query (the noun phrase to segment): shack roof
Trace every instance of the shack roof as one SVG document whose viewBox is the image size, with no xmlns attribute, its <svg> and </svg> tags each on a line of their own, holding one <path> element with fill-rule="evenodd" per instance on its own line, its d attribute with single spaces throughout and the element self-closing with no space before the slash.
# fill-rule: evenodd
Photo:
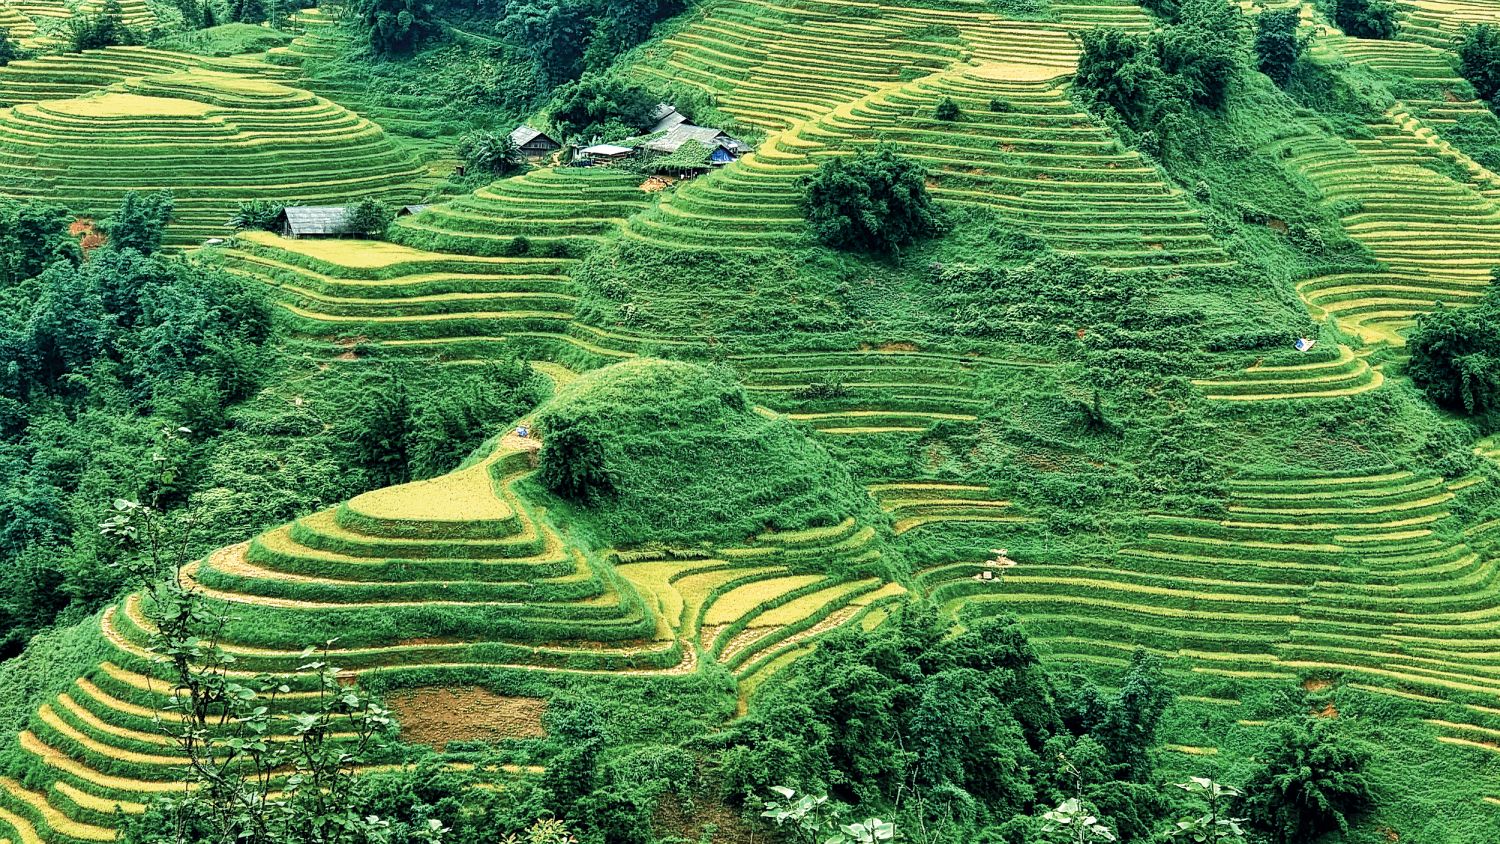
<svg viewBox="0 0 1500 844">
<path fill-rule="evenodd" d="M 530 126 L 524 124 L 514 129 L 509 135 L 510 139 L 515 143 L 517 147 L 522 147 L 539 138 L 552 145 L 561 145 L 541 131 Z"/>
<path fill-rule="evenodd" d="M 734 153 L 740 153 L 746 146 L 718 128 L 702 127 L 684 123 L 673 128 L 660 138 L 646 142 L 641 146 L 652 151 L 669 154 L 677 151 L 685 142 L 692 140 L 711 148 L 722 147 Z"/>
<path fill-rule="evenodd" d="M 344 233 L 349 210 L 347 206 L 288 206 L 283 209 L 282 215 L 292 235 L 332 235 Z"/>
<path fill-rule="evenodd" d="M 687 117 L 679 112 L 673 105 L 666 103 L 660 103 L 653 110 L 650 116 L 653 126 L 648 130 L 648 134 L 653 134 L 669 131 L 687 122 Z"/>
</svg>

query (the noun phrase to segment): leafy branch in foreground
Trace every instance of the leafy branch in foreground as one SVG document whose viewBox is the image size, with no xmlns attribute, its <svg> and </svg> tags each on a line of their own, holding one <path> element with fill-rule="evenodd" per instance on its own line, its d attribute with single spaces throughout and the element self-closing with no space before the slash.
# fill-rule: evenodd
<svg viewBox="0 0 1500 844">
<path fill-rule="evenodd" d="M 1191 777 L 1188 782 L 1175 784 L 1180 788 L 1197 797 L 1202 804 L 1203 815 L 1178 821 L 1170 834 L 1173 839 L 1199 844 L 1229 844 L 1246 841 L 1246 833 L 1242 825 L 1248 821 L 1244 818 L 1225 817 L 1226 802 L 1244 796 L 1240 790 L 1203 777 Z"/>
<path fill-rule="evenodd" d="M 810 844 L 877 844 L 898 839 L 895 824 L 873 817 L 860 821 L 844 823 L 838 819 L 835 806 L 826 795 L 797 794 L 794 789 L 784 786 L 771 786 L 772 790 L 782 799 L 764 799 L 761 816 L 774 822 L 778 828 L 787 828 L 796 840 Z"/>
<path fill-rule="evenodd" d="M 247 844 L 362 844 L 383 840 L 388 824 L 377 817 L 361 815 L 359 768 L 384 742 L 394 723 L 388 711 L 357 690 L 340 684 L 339 670 L 327 661 L 332 641 L 304 650 L 296 674 L 314 677 L 315 689 L 295 691 L 284 679 L 264 673 L 251 677 L 234 669 L 236 657 L 222 646 L 221 636 L 231 618 L 208 599 L 188 574 L 192 516 L 149 504 L 118 499 L 100 532 L 120 546 L 128 582 L 141 592 L 140 610 L 148 623 L 148 651 L 167 668 L 169 690 L 153 721 L 184 761 L 184 789 L 179 795 L 160 798 L 125 831 L 124 841 L 136 844 L 181 844 L 203 842 Z M 436 844 L 447 829 L 430 819 L 416 830 L 416 840 Z M 164 450 L 184 430 L 163 435 Z"/>
</svg>

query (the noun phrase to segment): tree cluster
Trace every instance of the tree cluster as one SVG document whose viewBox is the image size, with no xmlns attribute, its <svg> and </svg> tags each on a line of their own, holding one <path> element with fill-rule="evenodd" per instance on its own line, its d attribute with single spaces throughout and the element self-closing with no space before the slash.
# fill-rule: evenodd
<svg viewBox="0 0 1500 844">
<path fill-rule="evenodd" d="M 1472 85 L 1480 98 L 1493 104 L 1500 91 L 1500 27 L 1492 24 L 1481 24 L 1465 28 L 1458 49 L 1460 74 Z"/>
<path fill-rule="evenodd" d="M 836 248 L 883 253 L 895 253 L 921 239 L 941 233 L 944 228 L 943 221 L 927 190 L 927 173 L 920 164 L 886 149 L 873 154 L 834 158 L 819 166 L 818 171 L 802 180 L 802 208 L 815 234 L 823 243 Z"/>
<path fill-rule="evenodd" d="M 1333 0 L 1333 20 L 1347 35 L 1360 38 L 1387 39 L 1394 37 L 1398 27 L 1397 11 L 1395 4 L 1386 0 Z"/>
<path fill-rule="evenodd" d="M 116 46 L 126 46 L 140 44 L 140 35 L 125 24 L 122 7 L 118 0 L 105 0 L 97 14 L 72 18 L 70 22 L 70 47 L 73 52 Z"/>
<path fill-rule="evenodd" d="M 1311 36 L 1300 36 L 1301 12 L 1300 6 L 1279 10 L 1265 10 L 1257 16 L 1254 46 L 1259 70 L 1266 75 L 1279 87 L 1284 87 L 1289 83 L 1294 65 L 1310 44 Z"/>
<path fill-rule="evenodd" d="M 589 141 L 596 137 L 612 140 L 638 134 L 651 126 L 651 113 L 660 100 L 641 85 L 618 73 L 598 73 L 586 75 L 559 88 L 547 108 L 551 124 L 563 139 Z"/>
<path fill-rule="evenodd" d="M 1221 109 L 1232 85 L 1247 62 L 1249 30 L 1239 9 L 1221 0 L 1187 0 L 1179 6 L 1163 7 L 1169 14 L 1167 26 L 1141 35 L 1103 27 L 1085 33 L 1074 89 L 1087 105 L 1103 114 L 1115 116 L 1136 132 L 1156 130 L 1177 120 L 1193 108 Z"/>
<path fill-rule="evenodd" d="M 1406 345 L 1410 356 L 1407 370 L 1414 383 L 1438 405 L 1451 410 L 1474 414 L 1486 413 L 1500 406 L 1500 298 L 1491 292 L 1476 308 L 1443 308 L 1420 315 Z"/>
<path fill-rule="evenodd" d="M 456 151 L 457 155 L 464 164 L 466 173 L 493 176 L 506 176 L 522 166 L 522 158 L 518 147 L 508 134 L 489 131 L 478 131 L 466 135 L 460 139 Z"/>
<path fill-rule="evenodd" d="M 391 57 L 411 54 L 441 31 L 435 5 L 423 0 L 357 0 L 352 7 L 353 18 L 364 33 L 371 52 L 378 57 Z M 244 2 L 258 2 L 258 0 L 244 0 Z"/>
<path fill-rule="evenodd" d="M 164 484 L 160 475 L 144 476 L 130 467 L 137 456 L 154 451 L 175 462 L 186 443 L 163 452 L 154 440 L 150 415 L 168 416 L 206 437 L 223 424 L 225 407 L 253 392 L 264 364 L 263 346 L 271 330 L 270 311 L 261 298 L 235 278 L 191 264 L 142 253 L 160 241 L 159 200 L 139 197 L 128 201 L 108 224 L 112 242 L 84 259 L 69 226 L 72 216 L 50 205 L 0 202 L 0 361 L 0 487 L 0 626 L 8 635 L 1 648 L 12 649 L 71 602 L 87 605 L 111 594 L 119 579 L 100 569 L 100 550 L 78 529 L 101 497 L 140 494 L 147 486 Z M 192 486 L 190 473 L 178 471 L 155 493 L 181 499 Z"/>
<path fill-rule="evenodd" d="M 0 27 L 0 67 L 4 67 L 11 62 L 26 58 L 26 54 L 15 41 L 11 39 L 9 30 Z"/>
<path fill-rule="evenodd" d="M 587 72 L 605 72 L 619 54 L 645 40 L 656 23 L 681 12 L 685 5 L 679 0 L 624 0 L 618 3 L 599 0 L 529 0 L 529 2 L 509 4 L 496 29 L 512 44 L 531 57 L 540 80 L 549 87 L 579 78 Z"/>
<path fill-rule="evenodd" d="M 389 486 L 450 471 L 475 448 L 533 406 L 542 396 L 543 383 L 528 365 L 518 359 L 487 364 L 469 378 L 445 385 L 416 399 L 407 390 L 408 375 L 400 370 L 374 383 L 339 428 L 349 462 L 364 472 L 371 487 Z"/>
</svg>

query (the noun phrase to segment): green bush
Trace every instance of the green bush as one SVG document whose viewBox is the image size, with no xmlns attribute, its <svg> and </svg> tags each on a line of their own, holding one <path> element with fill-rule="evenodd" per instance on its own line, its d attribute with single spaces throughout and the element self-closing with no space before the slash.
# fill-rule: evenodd
<svg viewBox="0 0 1500 844">
<path fill-rule="evenodd" d="M 603 535 L 618 543 L 718 540 L 739 543 L 766 531 L 787 531 L 835 525 L 848 518 L 869 523 L 880 519 L 872 501 L 841 466 L 786 419 L 765 417 L 754 410 L 742 388 L 724 373 L 693 365 L 643 358 L 604 367 L 579 377 L 539 410 L 536 419 L 543 440 L 541 482 L 577 505 Z"/>
<path fill-rule="evenodd" d="M 1351 820 L 1372 806 L 1373 795 L 1366 769 L 1372 755 L 1369 748 L 1345 736 L 1339 720 L 1305 717 L 1276 724 L 1273 739 L 1257 756 L 1263 766 L 1247 781 L 1239 809 L 1276 844 L 1303 844 L 1331 832 L 1348 833 Z"/>
<path fill-rule="evenodd" d="M 802 180 L 802 208 L 815 233 L 825 244 L 838 248 L 893 254 L 921 239 L 940 233 L 944 229 L 940 215 L 930 197 L 926 185 L 927 173 L 920 164 L 888 150 L 831 159 L 818 167 L 816 173 Z"/>
<path fill-rule="evenodd" d="M 1387 39 L 1394 37 L 1398 27 L 1397 12 L 1395 5 L 1387 0 L 1336 0 L 1333 18 L 1336 24 L 1344 30 L 1347 35 L 1360 38 Z"/>
<path fill-rule="evenodd" d="M 395 217 L 394 211 L 374 199 L 365 198 L 350 208 L 341 228 L 344 233 L 379 239 L 384 237 Z"/>
<path fill-rule="evenodd" d="M 1414 383 L 1441 407 L 1473 414 L 1485 413 L 1500 406 L 1500 322 L 1500 305 L 1491 294 L 1481 306 L 1469 309 L 1441 308 L 1419 316 L 1407 344 L 1410 357 L 1408 372 Z"/>
</svg>

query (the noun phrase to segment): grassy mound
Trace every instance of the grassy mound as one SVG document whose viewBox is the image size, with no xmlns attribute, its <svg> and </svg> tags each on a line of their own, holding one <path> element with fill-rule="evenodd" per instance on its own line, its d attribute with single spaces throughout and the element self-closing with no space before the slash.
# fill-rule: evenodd
<svg viewBox="0 0 1500 844">
<path fill-rule="evenodd" d="M 807 531 L 878 519 L 878 509 L 845 469 L 787 419 L 758 413 L 739 386 L 724 374 L 686 363 L 638 358 L 588 373 L 562 390 L 538 415 L 543 438 L 541 481 L 576 503 L 614 543 L 726 541 L 739 542 L 769 532 Z"/>
</svg>

